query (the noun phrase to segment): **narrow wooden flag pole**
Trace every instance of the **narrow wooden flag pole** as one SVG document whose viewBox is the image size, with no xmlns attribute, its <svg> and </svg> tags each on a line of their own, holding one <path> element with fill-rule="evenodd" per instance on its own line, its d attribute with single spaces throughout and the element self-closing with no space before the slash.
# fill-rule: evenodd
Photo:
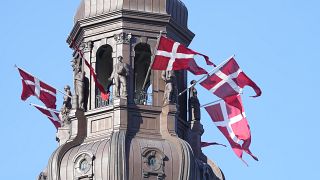
<svg viewBox="0 0 320 180">
<path fill-rule="evenodd" d="M 148 77 L 151 71 L 151 68 L 154 62 L 155 56 L 156 53 L 159 46 L 160 39 L 162 35 L 163 31 L 160 31 L 159 37 L 158 37 L 156 45 L 151 58 L 152 59 L 146 75 L 142 88 L 143 92 L 146 85 Z"/>
<path fill-rule="evenodd" d="M 200 106 L 200 108 L 206 107 L 206 106 L 219 102 L 224 100 L 222 99 L 218 99 L 218 100 L 208 103 L 205 104 Z"/>
<path fill-rule="evenodd" d="M 181 92 L 180 92 L 178 96 L 181 96 L 183 94 L 189 89 L 193 87 L 200 82 L 205 78 L 209 76 L 210 76 L 210 74 L 214 73 L 228 61 L 232 58 L 236 56 L 234 55 L 232 56 L 221 63 L 211 71 L 207 74 L 203 75 L 201 78 L 191 85 Z"/>
<path fill-rule="evenodd" d="M 38 107 L 46 110 L 58 113 L 59 113 L 61 112 L 54 109 L 49 108 L 42 106 L 31 103 L 28 104 L 31 106 Z"/>
</svg>

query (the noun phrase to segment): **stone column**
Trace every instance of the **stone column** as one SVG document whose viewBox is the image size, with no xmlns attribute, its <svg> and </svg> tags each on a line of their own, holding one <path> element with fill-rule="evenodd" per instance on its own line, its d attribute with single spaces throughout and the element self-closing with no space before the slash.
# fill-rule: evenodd
<svg viewBox="0 0 320 180">
<path fill-rule="evenodd" d="M 131 33 L 122 32 L 114 35 L 114 39 L 117 45 L 115 46 L 117 47 L 116 54 L 117 52 L 116 57 L 121 56 L 123 57 L 123 62 L 127 64 L 128 64 L 129 70 L 129 75 L 127 79 L 127 88 L 128 98 L 129 102 L 133 101 L 133 72 L 132 67 L 133 67 L 132 63 L 133 61 L 131 57 L 131 40 L 132 36 Z"/>
<path fill-rule="evenodd" d="M 86 106 L 85 108 L 88 110 L 91 108 L 92 99 L 96 99 L 95 98 L 91 93 L 90 90 L 92 90 L 91 86 L 93 85 L 91 84 L 95 85 L 92 78 L 90 74 L 90 70 L 88 66 L 85 64 L 85 60 L 87 60 L 89 64 L 93 67 L 93 66 L 91 63 L 92 50 L 94 45 L 92 41 L 87 41 L 89 42 L 83 42 L 84 49 L 83 50 L 84 56 L 82 60 L 82 66 L 85 73 L 85 79 L 87 78 L 88 80 L 88 82 L 85 81 L 85 87 L 84 94 Z M 86 84 L 87 82 L 89 84 Z"/>
</svg>

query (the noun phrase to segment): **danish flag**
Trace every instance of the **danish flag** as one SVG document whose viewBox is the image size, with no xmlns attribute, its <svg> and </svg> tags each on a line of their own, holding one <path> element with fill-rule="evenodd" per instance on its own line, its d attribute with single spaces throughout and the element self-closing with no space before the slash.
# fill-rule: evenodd
<svg viewBox="0 0 320 180">
<path fill-rule="evenodd" d="M 31 96 L 35 96 L 40 100 L 46 105 L 46 107 L 54 109 L 56 108 L 56 89 L 45 83 L 41 81 L 37 78 L 30 74 L 20 68 L 17 67 L 18 70 L 22 79 L 23 90 L 21 95 L 21 99 L 25 101 L 25 100 Z"/>
<path fill-rule="evenodd" d="M 96 85 L 100 92 L 101 96 L 101 98 L 105 101 L 109 100 L 110 94 L 110 92 L 107 92 L 104 88 L 103 86 L 99 81 L 95 72 L 95 71 L 89 62 L 84 58 L 84 54 L 83 53 L 74 43 L 74 40 L 71 44 L 79 54 L 82 59 L 84 59 L 85 65 L 89 68 L 90 72 L 90 75 L 93 79 Z"/>
<path fill-rule="evenodd" d="M 41 112 L 46 116 L 49 118 L 49 119 L 54 125 L 57 129 L 60 127 L 61 127 L 62 122 L 59 117 L 59 112 L 53 109 L 40 106 L 33 104 L 29 104 L 31 105 L 38 109 Z"/>
<path fill-rule="evenodd" d="M 244 110 L 240 111 L 239 109 L 234 107 L 227 104 L 223 101 L 219 101 L 218 103 L 205 107 L 206 110 L 217 127 L 228 140 L 235 154 L 246 163 L 242 158 L 243 151 L 249 154 L 254 159 L 258 161 L 258 158 L 253 155 L 250 150 L 249 147 L 251 143 L 251 137 L 250 128 L 248 124 Z M 241 96 L 236 96 L 238 100 L 242 105 Z"/>
<path fill-rule="evenodd" d="M 202 82 L 200 84 L 205 88 L 210 91 L 217 96 L 223 99 L 230 105 L 232 105 L 240 109 L 242 105 L 241 105 L 236 96 L 241 93 L 242 93 L 242 89 L 247 85 L 252 87 L 256 93 L 256 95 L 251 97 L 257 97 L 261 95 L 261 89 L 242 71 L 237 63 L 233 57 L 232 57 L 224 64 L 217 71 Z"/>
<path fill-rule="evenodd" d="M 196 55 L 200 55 L 204 57 L 207 64 L 207 65 L 211 65 L 215 66 L 209 59 L 207 56 L 194 51 L 182 45 L 181 44 L 163 36 L 161 36 L 159 41 L 159 45 L 156 52 L 154 61 L 152 65 L 152 69 L 157 70 L 188 70 L 194 74 L 197 75 L 203 74 L 207 74 L 207 71 L 197 65 L 194 59 L 195 54 Z"/>
</svg>

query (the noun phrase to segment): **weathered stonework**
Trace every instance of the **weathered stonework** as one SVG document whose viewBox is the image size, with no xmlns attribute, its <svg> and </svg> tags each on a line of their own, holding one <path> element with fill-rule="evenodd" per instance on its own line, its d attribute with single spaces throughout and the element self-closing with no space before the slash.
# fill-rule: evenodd
<svg viewBox="0 0 320 180">
<path fill-rule="evenodd" d="M 151 71 L 150 78 L 146 74 L 146 70 L 149 65 L 160 31 L 165 35 L 185 45 L 189 45 L 194 36 L 187 26 L 187 9 L 180 0 L 152 0 L 148 1 L 126 0 L 82 0 L 75 17 L 75 24 L 67 40 L 70 45 L 73 41 L 83 49 L 84 56 L 95 70 L 100 81 L 105 88 L 113 92 L 114 85 L 109 80 L 111 73 L 118 62 L 117 57 L 121 56 L 128 67 L 127 90 L 127 96 L 115 98 L 113 96 L 107 101 L 101 100 L 100 94 L 92 78 L 88 67 L 82 66 L 89 83 L 86 107 L 83 109 L 79 106 L 72 109 L 70 113 L 70 129 L 60 129 L 58 135 L 60 140 L 58 149 L 52 154 L 47 167 L 38 178 L 53 180 L 97 179 L 106 180 L 135 180 L 148 179 L 185 180 L 224 179 L 223 175 L 219 168 L 202 153 L 199 145 L 203 131 L 200 122 L 193 125 L 188 123 L 187 104 L 187 95 L 182 95 L 174 103 L 163 104 L 163 99 L 165 88 L 165 83 L 161 78 L 161 71 Z M 179 93 L 187 87 L 187 71 L 174 72 L 179 81 L 175 85 Z M 147 77 L 147 88 L 141 88 L 141 82 Z M 78 104 L 75 96 L 73 104 Z M 191 141 L 189 137 L 197 137 Z"/>
</svg>

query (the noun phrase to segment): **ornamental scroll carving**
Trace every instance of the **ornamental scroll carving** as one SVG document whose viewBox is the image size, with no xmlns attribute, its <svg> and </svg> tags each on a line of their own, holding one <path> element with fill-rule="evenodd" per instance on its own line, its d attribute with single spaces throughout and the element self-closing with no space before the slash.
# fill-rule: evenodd
<svg viewBox="0 0 320 180">
<path fill-rule="evenodd" d="M 78 180 L 83 179 L 92 179 L 94 175 L 93 172 L 94 166 L 93 168 L 94 162 L 93 164 L 95 157 L 92 152 L 88 151 L 84 151 L 86 152 L 81 152 L 76 155 L 73 160 L 74 164 L 74 179 Z"/>
<path fill-rule="evenodd" d="M 117 44 L 129 44 L 132 37 L 131 33 L 127 33 L 123 32 L 124 33 L 116 34 L 115 33 L 114 38 Z"/>
<path fill-rule="evenodd" d="M 143 151 L 142 155 L 143 159 L 143 171 L 142 169 L 143 176 L 146 180 L 147 179 L 152 176 L 156 176 L 158 180 L 161 180 L 165 178 L 164 167 L 164 162 L 166 158 L 166 157 L 159 149 L 155 148 L 147 148 Z"/>
</svg>

